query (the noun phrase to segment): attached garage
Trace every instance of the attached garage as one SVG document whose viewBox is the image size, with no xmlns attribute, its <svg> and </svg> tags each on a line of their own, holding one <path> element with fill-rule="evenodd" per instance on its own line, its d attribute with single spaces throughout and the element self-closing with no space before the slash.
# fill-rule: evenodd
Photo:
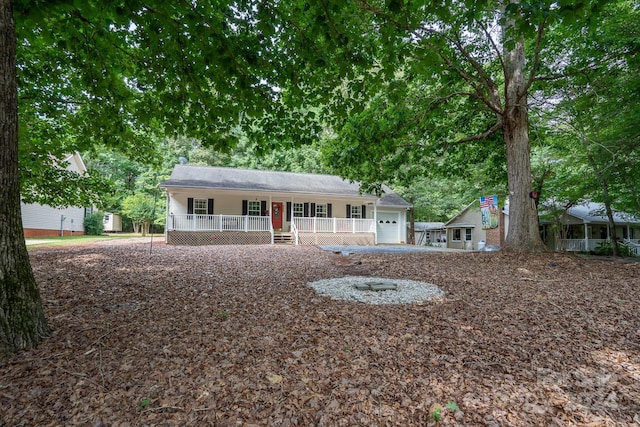
<svg viewBox="0 0 640 427">
<path fill-rule="evenodd" d="M 377 244 L 396 244 L 405 242 L 405 237 L 403 233 L 405 230 L 405 222 L 401 216 L 401 212 L 395 211 L 397 212 L 379 211 L 377 213 L 376 223 L 377 221 Z"/>
</svg>

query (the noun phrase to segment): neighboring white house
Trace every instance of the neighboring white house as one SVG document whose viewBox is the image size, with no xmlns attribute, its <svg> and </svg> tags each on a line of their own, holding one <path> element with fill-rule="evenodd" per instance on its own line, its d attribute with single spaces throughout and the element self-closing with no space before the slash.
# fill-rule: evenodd
<svg viewBox="0 0 640 427">
<path fill-rule="evenodd" d="M 122 218 L 119 214 L 109 213 L 105 213 L 103 219 L 103 226 L 105 232 L 122 232 Z"/>
<path fill-rule="evenodd" d="M 24 230 L 25 238 L 45 237 L 56 236 L 80 235 L 84 234 L 84 220 L 86 209 L 81 207 L 56 208 L 46 205 L 21 203 L 22 220 Z M 65 157 L 64 161 L 68 163 L 67 169 L 80 174 L 86 173 L 86 168 L 78 152 Z"/>
<path fill-rule="evenodd" d="M 406 243 L 406 211 L 412 206 L 385 186 L 383 197 L 361 193 L 359 184 L 349 182 L 337 176 L 186 165 L 176 165 L 169 179 L 161 184 L 167 195 L 167 213 L 165 233 L 167 243 L 195 245 L 218 244 L 266 244 L 289 240 L 297 244 L 354 245 L 368 245 L 384 243 Z"/>
<path fill-rule="evenodd" d="M 583 204 L 573 206 L 564 211 L 560 211 L 554 219 L 547 215 L 541 220 L 542 237 L 548 248 L 555 250 L 587 252 L 592 251 L 600 244 L 613 238 L 619 241 L 628 243 L 634 252 L 639 255 L 638 247 L 640 243 L 640 219 L 624 212 L 613 212 L 613 216 L 615 227 L 611 229 L 604 205 L 600 203 L 588 202 Z"/>
</svg>

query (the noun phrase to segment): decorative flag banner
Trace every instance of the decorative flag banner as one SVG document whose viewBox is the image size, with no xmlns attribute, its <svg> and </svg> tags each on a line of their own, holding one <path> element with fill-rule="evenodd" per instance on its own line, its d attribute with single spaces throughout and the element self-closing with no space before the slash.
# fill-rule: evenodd
<svg viewBox="0 0 640 427">
<path fill-rule="evenodd" d="M 498 195 L 491 195 L 489 196 L 480 196 L 480 204 L 482 223 L 482 229 L 490 229 L 497 228 L 499 224 L 498 205 Z"/>
</svg>

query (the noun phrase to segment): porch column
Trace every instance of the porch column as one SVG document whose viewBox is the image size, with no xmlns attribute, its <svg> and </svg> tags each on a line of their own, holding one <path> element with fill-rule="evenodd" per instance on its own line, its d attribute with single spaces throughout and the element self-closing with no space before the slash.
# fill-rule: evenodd
<svg viewBox="0 0 640 427">
<path fill-rule="evenodd" d="M 290 220 L 291 218 L 289 230 L 291 233 L 293 230 L 293 226 L 295 218 L 294 217 L 294 196 L 292 196 L 291 199 L 291 203 Z M 286 217 L 285 218 L 286 220 Z"/>
<path fill-rule="evenodd" d="M 374 201 L 373 204 L 374 210 L 373 208 L 374 213 L 373 211 L 374 229 L 373 227 L 374 235 L 374 245 L 377 245 L 377 202 Z"/>
<path fill-rule="evenodd" d="M 588 227 L 588 223 L 585 222 L 584 225 L 584 231 L 585 239 L 584 237 L 585 245 L 585 251 L 589 251 L 590 250 L 589 245 L 589 240 Z"/>
<path fill-rule="evenodd" d="M 274 242 L 274 234 L 272 217 L 273 213 L 272 199 L 272 195 L 269 195 L 269 203 L 268 207 L 269 215 L 269 229 L 271 236 L 271 243 L 273 246 Z"/>
<path fill-rule="evenodd" d="M 165 220 L 166 226 L 165 225 L 164 236 L 165 244 L 168 243 L 168 231 L 169 227 L 173 228 L 173 225 L 171 221 L 172 220 L 171 207 L 171 200 L 169 192 L 167 190 L 166 195 L 166 210 L 165 214 L 166 218 Z"/>
</svg>

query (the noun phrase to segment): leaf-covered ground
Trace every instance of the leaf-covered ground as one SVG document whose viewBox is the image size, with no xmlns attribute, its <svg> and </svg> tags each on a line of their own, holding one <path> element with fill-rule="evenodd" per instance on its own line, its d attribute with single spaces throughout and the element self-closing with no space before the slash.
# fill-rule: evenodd
<svg viewBox="0 0 640 427">
<path fill-rule="evenodd" d="M 88 247 L 35 249 L 30 254 L 53 335 L 38 347 L 0 362 L 0 426 L 433 426 L 631 426 L 640 423 L 640 264 L 552 254 L 518 258 L 495 252 L 471 253 L 356 254 L 347 257 L 313 247 L 276 246 L 191 247 L 149 246 L 117 244 Z M 320 297 L 304 283 L 346 275 L 366 275 L 419 280 L 436 284 L 447 293 L 443 300 L 419 305 L 375 306 Z"/>
</svg>

